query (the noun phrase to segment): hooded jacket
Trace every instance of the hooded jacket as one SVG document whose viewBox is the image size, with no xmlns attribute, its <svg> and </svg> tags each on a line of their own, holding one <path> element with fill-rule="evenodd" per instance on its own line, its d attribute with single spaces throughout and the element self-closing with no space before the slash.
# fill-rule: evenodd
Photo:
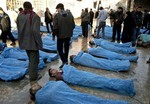
<svg viewBox="0 0 150 104">
<path fill-rule="evenodd" d="M 52 34 L 57 36 L 57 39 L 60 39 L 72 37 L 73 33 L 73 30 L 75 26 L 74 19 L 73 15 L 72 14 L 67 12 L 63 10 L 59 13 L 58 13 L 54 16 L 53 25 L 54 34 Z"/>
<path fill-rule="evenodd" d="M 17 22 L 18 34 L 19 47 L 22 49 L 29 50 L 37 50 L 42 49 L 42 41 L 40 33 L 40 17 L 36 14 L 34 12 L 31 19 L 30 16 L 31 18 L 30 14 L 28 14 L 20 13 L 17 18 Z"/>
</svg>

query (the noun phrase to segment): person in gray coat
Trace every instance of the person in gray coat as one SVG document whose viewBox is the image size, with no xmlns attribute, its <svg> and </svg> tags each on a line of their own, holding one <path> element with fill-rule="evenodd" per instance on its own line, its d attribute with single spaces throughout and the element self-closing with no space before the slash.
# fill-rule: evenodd
<svg viewBox="0 0 150 104">
<path fill-rule="evenodd" d="M 39 62 L 39 50 L 42 49 L 42 41 L 40 33 L 40 22 L 41 24 L 40 17 L 34 12 L 33 12 L 32 8 L 32 4 L 29 2 L 24 2 L 23 6 L 24 8 L 23 12 L 18 15 L 16 23 L 17 23 L 18 33 L 18 39 L 19 47 L 22 49 L 26 50 L 26 52 L 28 56 L 29 60 L 29 64 L 28 68 L 29 72 L 29 80 L 32 81 L 37 81 L 35 80 L 39 79 L 38 74 L 38 70 L 37 70 Z"/>
<path fill-rule="evenodd" d="M 70 40 L 73 34 L 73 30 L 75 26 L 74 19 L 73 15 L 69 12 L 64 10 L 64 5 L 61 3 L 59 3 L 56 7 L 56 8 L 58 12 L 54 17 L 53 26 L 53 33 L 52 33 L 54 37 L 56 34 L 57 38 L 57 49 L 61 59 L 62 63 L 62 66 L 61 64 L 60 68 L 64 66 L 63 65 L 68 63 L 68 56 L 69 50 Z"/>
</svg>

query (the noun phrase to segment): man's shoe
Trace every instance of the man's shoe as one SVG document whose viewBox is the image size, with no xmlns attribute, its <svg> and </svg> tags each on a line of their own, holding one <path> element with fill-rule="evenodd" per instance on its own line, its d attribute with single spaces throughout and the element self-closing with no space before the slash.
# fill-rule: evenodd
<svg viewBox="0 0 150 104">
<path fill-rule="evenodd" d="M 34 83 L 36 84 L 33 84 L 29 90 L 31 100 L 35 100 L 35 95 L 39 89 L 40 90 L 42 88 L 38 83 Z"/>
</svg>

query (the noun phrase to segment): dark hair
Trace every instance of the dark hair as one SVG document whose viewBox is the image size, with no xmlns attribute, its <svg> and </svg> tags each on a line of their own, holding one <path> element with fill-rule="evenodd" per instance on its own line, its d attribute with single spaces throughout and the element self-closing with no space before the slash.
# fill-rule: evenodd
<svg viewBox="0 0 150 104">
<path fill-rule="evenodd" d="M 100 7 L 100 10 L 103 10 L 103 7 Z"/>
<path fill-rule="evenodd" d="M 0 10 L 3 11 L 3 8 L 0 7 Z"/>
<path fill-rule="evenodd" d="M 20 7 L 18 10 L 21 12 L 22 10 L 23 12 L 23 8 Z"/>
<path fill-rule="evenodd" d="M 33 9 L 32 6 L 33 5 L 29 2 L 24 2 L 23 7 L 26 9 Z"/>
<path fill-rule="evenodd" d="M 59 9 L 64 10 L 64 5 L 62 3 L 58 3 L 60 4 L 57 4 L 56 9 L 57 9 L 61 8 Z"/>
<path fill-rule="evenodd" d="M 123 12 L 123 8 L 122 7 L 118 7 L 119 10 L 120 8 Z"/>
</svg>

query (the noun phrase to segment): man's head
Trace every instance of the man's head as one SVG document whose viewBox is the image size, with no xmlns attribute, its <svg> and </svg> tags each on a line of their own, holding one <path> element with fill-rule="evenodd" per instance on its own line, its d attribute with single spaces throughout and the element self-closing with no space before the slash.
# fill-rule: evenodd
<svg viewBox="0 0 150 104">
<path fill-rule="evenodd" d="M 60 4 L 57 4 L 56 8 L 58 12 L 62 10 L 64 10 L 64 5 L 62 3 L 58 3 Z"/>
<path fill-rule="evenodd" d="M 103 7 L 100 7 L 100 10 L 103 10 Z"/>
<path fill-rule="evenodd" d="M 139 5 L 136 9 L 137 12 L 140 12 L 142 9 L 141 5 L 140 7 Z"/>
<path fill-rule="evenodd" d="M 25 10 L 26 9 L 31 9 L 32 11 L 33 7 L 32 9 L 32 4 L 29 2 L 24 2 L 23 6 Z"/>
<path fill-rule="evenodd" d="M 0 7 L 0 15 L 1 17 L 4 13 L 3 9 Z"/>
<path fill-rule="evenodd" d="M 118 12 L 123 12 L 123 8 L 122 7 L 118 7 L 118 11 L 117 9 Z"/>
</svg>

